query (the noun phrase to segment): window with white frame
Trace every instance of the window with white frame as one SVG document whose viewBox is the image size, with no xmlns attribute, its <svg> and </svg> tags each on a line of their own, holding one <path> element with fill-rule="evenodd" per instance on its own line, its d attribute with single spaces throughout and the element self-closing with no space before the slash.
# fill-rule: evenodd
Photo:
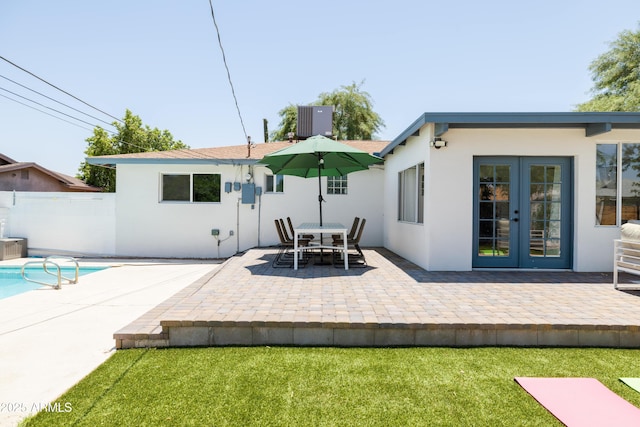
<svg viewBox="0 0 640 427">
<path fill-rule="evenodd" d="M 265 190 L 266 193 L 284 193 L 284 175 L 266 175 Z"/>
<path fill-rule="evenodd" d="M 596 220 L 596 225 L 620 225 L 633 220 L 640 220 L 640 143 L 603 143 L 596 146 Z"/>
<path fill-rule="evenodd" d="M 339 194 L 346 195 L 348 186 L 347 185 L 347 175 L 343 176 L 337 176 L 335 177 L 331 176 L 327 177 L 327 194 Z"/>
<path fill-rule="evenodd" d="M 221 188 L 220 189 L 221 178 L 221 174 L 163 174 L 161 181 L 161 201 L 166 202 L 182 202 L 207 203 L 220 202 Z"/>
<path fill-rule="evenodd" d="M 398 177 L 398 220 L 406 222 L 423 223 L 424 219 L 424 163 L 419 164 L 399 172 Z"/>
</svg>

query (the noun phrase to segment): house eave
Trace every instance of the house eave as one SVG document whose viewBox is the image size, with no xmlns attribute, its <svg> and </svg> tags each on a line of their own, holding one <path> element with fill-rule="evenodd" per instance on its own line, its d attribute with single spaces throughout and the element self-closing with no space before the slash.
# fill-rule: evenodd
<svg viewBox="0 0 640 427">
<path fill-rule="evenodd" d="M 567 128 L 584 128 L 586 137 L 599 135 L 615 129 L 640 129 L 640 113 L 618 112 L 570 112 L 566 113 L 424 113 L 396 138 L 380 153 L 382 157 L 393 153 L 394 148 L 400 145 L 404 145 L 409 137 L 419 135 L 420 129 L 428 123 L 433 123 L 435 127 L 435 136 L 439 137 L 451 129 L 494 129 L 517 128 L 546 128 L 550 129 Z"/>
</svg>

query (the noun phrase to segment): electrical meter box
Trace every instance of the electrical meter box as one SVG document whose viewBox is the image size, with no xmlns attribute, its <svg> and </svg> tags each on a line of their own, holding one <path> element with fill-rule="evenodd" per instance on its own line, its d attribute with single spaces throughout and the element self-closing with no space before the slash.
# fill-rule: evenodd
<svg viewBox="0 0 640 427">
<path fill-rule="evenodd" d="M 245 183 L 247 184 L 242 184 L 242 203 L 245 204 L 254 204 L 255 202 L 255 184 L 251 183 Z"/>
</svg>

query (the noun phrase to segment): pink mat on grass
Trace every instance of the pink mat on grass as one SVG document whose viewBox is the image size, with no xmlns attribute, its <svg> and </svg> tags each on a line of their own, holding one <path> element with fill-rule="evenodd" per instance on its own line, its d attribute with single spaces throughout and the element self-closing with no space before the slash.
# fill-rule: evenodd
<svg viewBox="0 0 640 427">
<path fill-rule="evenodd" d="M 640 426 L 640 409 L 631 404 L 613 392 L 596 379 L 592 378 L 542 378 L 516 377 L 515 381 L 561 422 L 570 427 L 577 426 L 620 426 Z"/>
</svg>

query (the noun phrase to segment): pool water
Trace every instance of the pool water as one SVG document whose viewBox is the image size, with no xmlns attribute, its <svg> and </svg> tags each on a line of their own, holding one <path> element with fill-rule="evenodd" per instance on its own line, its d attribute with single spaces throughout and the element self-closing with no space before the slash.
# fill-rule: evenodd
<svg viewBox="0 0 640 427">
<path fill-rule="evenodd" d="M 50 287 L 26 281 L 22 278 L 21 267 L 0 267 L 0 299 L 5 298 L 36 289 Z M 57 284 L 57 276 L 53 276 L 44 272 L 42 266 L 25 267 L 25 274 L 30 279 L 53 284 Z M 79 272 L 79 276 L 81 276 L 105 269 L 106 267 L 80 267 Z M 61 275 L 65 277 L 71 278 L 75 277 L 75 267 L 60 267 Z M 50 271 L 57 273 L 57 269 L 50 267 Z M 63 285 L 68 282 L 62 280 Z"/>
</svg>

